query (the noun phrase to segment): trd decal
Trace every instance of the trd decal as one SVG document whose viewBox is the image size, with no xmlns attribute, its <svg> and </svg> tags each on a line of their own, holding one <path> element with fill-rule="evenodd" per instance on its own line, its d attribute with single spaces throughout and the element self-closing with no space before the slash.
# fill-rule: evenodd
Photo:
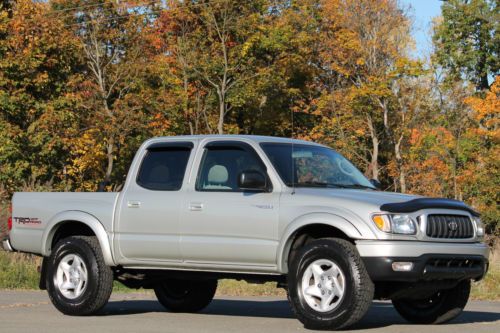
<svg viewBox="0 0 500 333">
<path fill-rule="evenodd" d="M 26 225 L 39 225 L 43 222 L 38 218 L 22 217 L 13 217 L 14 221 L 19 224 Z"/>
</svg>

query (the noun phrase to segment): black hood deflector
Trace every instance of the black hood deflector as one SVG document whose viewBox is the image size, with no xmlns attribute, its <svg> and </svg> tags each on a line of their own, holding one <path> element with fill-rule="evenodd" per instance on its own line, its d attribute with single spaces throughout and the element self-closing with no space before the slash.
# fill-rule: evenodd
<svg viewBox="0 0 500 333">
<path fill-rule="evenodd" d="M 437 208 L 446 209 L 462 210 L 470 212 L 474 216 L 480 217 L 480 214 L 470 207 L 464 203 L 460 201 L 451 199 L 439 198 L 418 198 L 406 202 L 390 203 L 384 204 L 379 207 L 383 211 L 398 213 L 402 213 L 413 212 L 423 209 Z"/>
</svg>

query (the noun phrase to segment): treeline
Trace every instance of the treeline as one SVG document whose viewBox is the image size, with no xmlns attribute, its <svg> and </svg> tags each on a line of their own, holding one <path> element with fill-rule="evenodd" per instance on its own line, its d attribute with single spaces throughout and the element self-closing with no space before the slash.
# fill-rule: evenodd
<svg viewBox="0 0 500 333">
<path fill-rule="evenodd" d="M 435 22 L 433 29 L 434 50 L 428 58 L 416 59 L 413 55 L 411 10 L 395 0 L 168 0 L 164 1 L 70 0 L 33 1 L 29 0 L 1 0 L 0 19 L 0 196 L 7 200 L 14 190 L 96 190 L 100 181 L 110 181 L 109 191 L 119 189 L 135 151 L 142 141 L 152 136 L 213 133 L 291 136 L 328 144 L 348 157 L 371 178 L 379 179 L 386 190 L 460 199 L 479 209 L 491 232 L 499 233 L 499 94 L 500 90 L 499 67 L 498 0 L 450 0 L 442 3 L 442 17 Z"/>
</svg>

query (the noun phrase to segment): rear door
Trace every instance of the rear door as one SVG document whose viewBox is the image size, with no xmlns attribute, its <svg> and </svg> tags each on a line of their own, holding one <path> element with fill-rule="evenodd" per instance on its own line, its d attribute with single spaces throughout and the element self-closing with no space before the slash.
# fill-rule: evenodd
<svg viewBox="0 0 500 333">
<path fill-rule="evenodd" d="M 180 262 L 179 235 L 179 216 L 182 199 L 182 189 L 186 172 L 189 164 L 193 143 L 188 141 L 176 142 L 171 141 L 154 143 L 148 146 L 139 166 L 126 185 L 119 204 L 115 227 L 115 248 L 122 259 L 120 262 L 143 261 L 165 261 Z"/>
</svg>

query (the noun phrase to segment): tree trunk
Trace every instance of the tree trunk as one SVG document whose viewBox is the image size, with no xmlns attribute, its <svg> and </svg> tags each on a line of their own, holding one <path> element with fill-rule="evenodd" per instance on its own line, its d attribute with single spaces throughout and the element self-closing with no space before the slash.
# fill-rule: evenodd
<svg viewBox="0 0 500 333">
<path fill-rule="evenodd" d="M 219 109 L 219 118 L 217 127 L 218 131 L 218 134 L 224 134 L 224 128 L 223 130 L 224 122 L 224 108 L 223 104 L 220 104 Z"/>
<path fill-rule="evenodd" d="M 399 184 L 401 193 L 406 193 L 406 178 L 405 171 L 403 165 L 403 161 L 401 153 L 401 144 L 403 139 L 403 135 L 401 135 L 395 145 L 395 151 L 396 163 L 398 168 L 399 176 Z"/>
<path fill-rule="evenodd" d="M 374 127 L 372 119 L 369 115 L 367 118 L 367 123 L 370 131 L 370 135 L 372 142 L 372 144 L 371 161 L 368 169 L 370 170 L 372 175 L 371 178 L 378 180 L 379 176 L 378 156 L 379 152 L 379 141 L 378 136 Z"/>
<path fill-rule="evenodd" d="M 225 107 L 225 98 L 224 93 L 220 90 L 218 91 L 219 103 L 219 116 L 217 128 L 218 130 L 218 134 L 224 134 L 224 121 L 226 108 Z"/>
<path fill-rule="evenodd" d="M 114 138 L 110 137 L 106 145 L 107 166 L 104 181 L 108 183 L 109 182 L 111 181 L 111 175 L 113 170 L 114 156 Z"/>
<path fill-rule="evenodd" d="M 479 50 L 480 54 L 478 62 L 476 68 L 476 72 L 479 79 L 476 84 L 476 89 L 479 91 L 489 90 L 490 86 L 488 80 L 488 71 L 487 58 L 488 50 L 486 50 L 485 40 L 488 38 L 488 31 L 483 27 L 483 23 L 479 28 L 480 32 L 479 43 Z"/>
<path fill-rule="evenodd" d="M 194 131 L 193 126 L 190 115 L 189 108 L 189 95 L 188 97 L 189 91 L 189 86 L 188 77 L 187 73 L 185 69 L 183 69 L 183 90 L 184 94 L 183 99 L 183 109 L 185 120 L 188 124 L 189 129 L 191 135 L 195 134 Z"/>
<path fill-rule="evenodd" d="M 457 161 L 455 157 L 453 157 L 452 162 L 452 173 L 453 189 L 453 193 L 454 199 L 458 200 L 458 194 L 457 175 Z"/>
</svg>

